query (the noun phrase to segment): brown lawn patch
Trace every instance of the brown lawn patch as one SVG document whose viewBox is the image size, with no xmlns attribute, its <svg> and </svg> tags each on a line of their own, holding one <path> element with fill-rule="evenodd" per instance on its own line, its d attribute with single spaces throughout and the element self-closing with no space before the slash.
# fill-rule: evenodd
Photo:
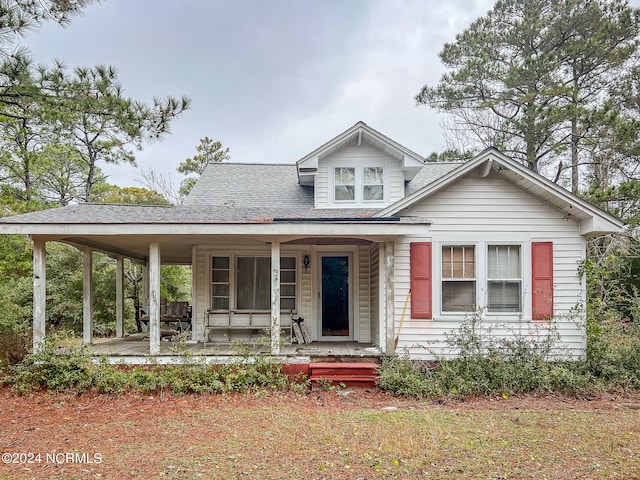
<svg viewBox="0 0 640 480">
<path fill-rule="evenodd" d="M 630 407 L 640 404 L 640 397 L 580 401 L 559 397 L 532 397 L 479 399 L 441 404 L 394 398 L 377 391 L 321 391 L 303 395 L 276 393 L 171 396 L 130 394 L 117 396 L 42 394 L 31 397 L 16 396 L 5 388 L 0 391 L 0 453 L 40 453 L 39 461 L 0 464 L 0 479 L 52 478 L 105 479 L 117 478 L 306 479 L 462 479 L 563 479 L 640 478 L 640 411 Z M 48 461 L 46 455 L 58 455 L 59 463 Z"/>
</svg>

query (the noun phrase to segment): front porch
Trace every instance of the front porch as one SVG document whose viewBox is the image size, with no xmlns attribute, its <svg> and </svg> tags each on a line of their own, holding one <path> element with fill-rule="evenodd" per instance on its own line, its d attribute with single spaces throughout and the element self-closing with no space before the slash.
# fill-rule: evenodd
<svg viewBox="0 0 640 480">
<path fill-rule="evenodd" d="M 287 343 L 281 346 L 280 351 L 277 355 L 271 355 L 271 346 L 260 343 L 245 343 L 239 344 L 194 342 L 160 341 L 160 352 L 151 356 L 148 334 L 133 334 L 120 338 L 95 338 L 93 343 L 87 346 L 95 358 L 103 358 L 110 364 L 171 364 L 183 362 L 185 358 L 191 358 L 195 361 L 206 363 L 228 363 L 259 355 L 267 355 L 282 364 L 300 364 L 329 361 L 334 362 L 376 362 L 382 355 L 381 350 L 372 344 L 353 342 L 313 342 L 309 344 Z"/>
</svg>

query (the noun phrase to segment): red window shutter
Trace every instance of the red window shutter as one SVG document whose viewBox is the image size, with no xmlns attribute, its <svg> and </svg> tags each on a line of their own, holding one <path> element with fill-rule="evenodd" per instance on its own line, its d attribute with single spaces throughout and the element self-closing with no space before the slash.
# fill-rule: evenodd
<svg viewBox="0 0 640 480">
<path fill-rule="evenodd" d="M 432 319 L 432 242 L 415 242 L 410 244 L 410 261 L 411 283 L 411 318 Z"/>
<path fill-rule="evenodd" d="M 532 318 L 535 320 L 549 320 L 553 315 L 553 246 L 552 242 L 532 242 L 531 248 L 532 250 Z"/>
</svg>

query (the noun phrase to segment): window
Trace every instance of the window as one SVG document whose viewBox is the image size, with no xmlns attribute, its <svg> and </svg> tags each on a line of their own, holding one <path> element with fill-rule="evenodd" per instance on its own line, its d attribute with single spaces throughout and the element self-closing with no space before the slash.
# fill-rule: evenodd
<svg viewBox="0 0 640 480">
<path fill-rule="evenodd" d="M 519 312 L 522 310 L 521 303 L 521 287 L 522 283 L 520 246 L 514 245 L 488 245 L 487 265 L 488 301 L 487 310 L 490 312 Z"/>
<path fill-rule="evenodd" d="M 268 257 L 238 257 L 236 260 L 236 308 L 248 310 L 267 310 L 271 308 L 270 289 L 271 282 L 270 271 L 270 263 L 271 259 Z"/>
<path fill-rule="evenodd" d="M 212 262 L 212 308 L 218 310 L 229 310 L 229 288 L 230 280 L 229 257 L 213 257 Z"/>
<path fill-rule="evenodd" d="M 447 312 L 465 312 L 473 310 L 476 304 L 475 251 L 475 246 L 442 246 L 442 311 Z"/>
<path fill-rule="evenodd" d="M 227 310 L 231 309 L 246 310 L 271 310 L 271 258 L 262 256 L 239 256 L 234 258 L 227 256 L 213 256 L 212 261 L 212 279 L 211 284 L 212 306 L 213 310 Z M 296 257 L 280 257 L 281 277 L 280 288 L 281 294 L 280 305 L 282 310 L 296 310 L 297 273 L 296 269 L 297 261 Z"/>
<path fill-rule="evenodd" d="M 280 302 L 281 310 L 296 310 L 296 257 L 281 257 L 281 273 L 280 271 L 281 278 L 280 283 L 281 287 L 280 296 L 281 294 Z"/>
<path fill-rule="evenodd" d="M 355 201 L 355 168 L 350 168 L 340 167 L 335 169 L 335 201 Z"/>
<path fill-rule="evenodd" d="M 381 166 L 370 167 L 334 167 L 334 201 L 338 203 L 349 203 L 380 202 L 384 201 L 384 168 Z"/>
<path fill-rule="evenodd" d="M 384 200 L 383 189 L 384 184 L 383 179 L 383 167 L 366 167 L 364 170 L 364 182 L 363 197 L 364 201 L 380 201 Z"/>
</svg>

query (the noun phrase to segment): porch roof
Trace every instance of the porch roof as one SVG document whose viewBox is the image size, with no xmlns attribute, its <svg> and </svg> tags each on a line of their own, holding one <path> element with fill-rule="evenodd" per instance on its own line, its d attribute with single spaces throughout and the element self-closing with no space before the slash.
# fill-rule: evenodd
<svg viewBox="0 0 640 480">
<path fill-rule="evenodd" d="M 143 263 L 147 261 L 150 242 L 159 242 L 163 263 L 189 264 L 191 260 L 193 246 L 224 241 L 235 243 L 242 239 L 262 244 L 277 241 L 284 243 L 298 240 L 337 238 L 346 243 L 355 239 L 384 242 L 405 234 L 424 233 L 430 223 L 427 219 L 402 217 L 373 218 L 370 211 L 318 210 L 311 212 L 289 211 L 290 216 L 283 216 L 283 209 L 221 207 L 112 205 L 80 204 L 0 219 L 0 233 L 31 235 L 35 239 L 64 242 L 82 249 L 88 248 L 115 256 L 120 255 Z M 310 215 L 303 218 L 302 213 Z"/>
</svg>

